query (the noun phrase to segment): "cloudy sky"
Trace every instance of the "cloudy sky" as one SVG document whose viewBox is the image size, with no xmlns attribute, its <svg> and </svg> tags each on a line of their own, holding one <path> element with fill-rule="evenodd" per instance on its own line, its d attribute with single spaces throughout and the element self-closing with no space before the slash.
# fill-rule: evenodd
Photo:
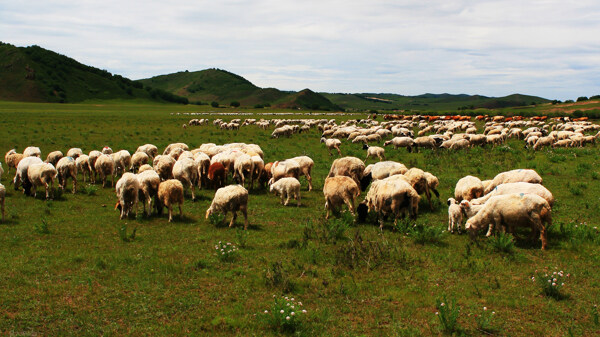
<svg viewBox="0 0 600 337">
<path fill-rule="evenodd" d="M 197 1 L 183 0 L 155 1 L 105 0 L 101 1 L 11 0 L 0 2 L 0 40 L 19 46 L 38 45 L 71 57 L 83 63 L 134 79 L 138 79 L 184 70 L 193 71 L 216 67 L 241 75 L 260 87 L 274 87 L 285 90 L 310 89 L 329 92 L 387 92 L 408 95 L 445 92 L 503 96 L 517 92 L 562 100 L 600 94 L 600 2 L 596 0 L 560 1 L 550 0 L 346 0 L 342 1 L 322 0 L 225 0 Z"/>
</svg>

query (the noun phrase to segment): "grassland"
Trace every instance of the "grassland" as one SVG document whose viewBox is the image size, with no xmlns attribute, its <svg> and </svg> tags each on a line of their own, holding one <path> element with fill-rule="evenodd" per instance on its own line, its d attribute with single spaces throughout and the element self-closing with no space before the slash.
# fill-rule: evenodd
<svg viewBox="0 0 600 337">
<path fill-rule="evenodd" d="M 7 189 L 7 222 L 0 224 L 0 332 L 9 335 L 232 335 L 254 336 L 281 335 L 263 322 L 263 311 L 271 308 L 274 295 L 290 295 L 302 301 L 308 313 L 297 334 L 320 336 L 405 336 L 442 334 L 436 314 L 436 300 L 443 297 L 454 299 L 461 308 L 456 335 L 483 335 L 474 317 L 485 307 L 496 312 L 490 334 L 515 336 L 562 335 L 587 336 L 600 334 L 596 305 L 600 299 L 598 222 L 600 218 L 598 147 L 527 152 L 519 141 L 509 141 L 506 146 L 453 152 L 423 150 L 420 154 L 387 149 L 387 158 L 431 172 L 440 178 L 440 201 L 436 200 L 432 211 L 423 200 L 417 223 L 405 222 L 395 230 L 388 224 L 382 233 L 373 224 L 355 224 L 343 214 L 339 219 L 325 223 L 321 187 L 333 159 L 319 141 L 318 130 L 274 141 L 267 132 L 251 126 L 234 132 L 218 130 L 212 126 L 181 128 L 189 112 L 210 112 L 206 107 L 97 102 L 74 105 L 0 103 L 0 151 L 35 145 L 45 154 L 52 150 L 80 147 L 86 152 L 106 146 L 134 151 L 139 144 L 152 143 L 163 149 L 167 144 L 180 141 L 196 147 L 203 143 L 253 142 L 263 147 L 266 162 L 304 154 L 314 158 L 314 191 L 308 193 L 306 181 L 302 180 L 302 207 L 283 207 L 269 192 L 259 189 L 250 192 L 249 211 L 250 227 L 246 234 L 239 229 L 213 225 L 203 217 L 215 192 L 203 190 L 195 203 L 188 198 L 183 207 L 184 217 L 167 224 L 166 214 L 119 221 L 114 206 L 114 189 L 84 186 L 78 194 L 61 193 L 51 202 L 25 196 L 8 185 L 13 173 L 1 177 Z M 536 169 L 557 199 L 553 212 L 554 224 L 549 233 L 549 250 L 544 252 L 524 239 L 527 233 L 518 234 L 514 252 L 497 252 L 483 237 L 472 243 L 468 237 L 441 232 L 448 226 L 445 202 L 459 178 L 469 174 L 488 179 L 501 171 L 524 167 Z M 571 273 L 559 300 L 541 295 L 541 288 L 529 278 L 546 267 Z M 218 241 L 231 242 L 241 248 L 237 258 L 230 263 L 218 260 L 213 248 Z M 366 156 L 360 145 L 342 144 L 343 155 Z"/>
</svg>

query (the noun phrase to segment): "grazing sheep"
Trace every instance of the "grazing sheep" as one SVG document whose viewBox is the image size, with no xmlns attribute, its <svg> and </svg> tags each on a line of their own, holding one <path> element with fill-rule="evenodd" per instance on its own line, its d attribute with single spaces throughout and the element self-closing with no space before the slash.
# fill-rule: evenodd
<svg viewBox="0 0 600 337">
<path fill-rule="evenodd" d="M 431 201 L 431 197 L 429 189 L 429 185 L 427 179 L 423 170 L 416 168 L 410 168 L 404 175 L 413 188 L 416 190 L 419 195 L 424 193 L 426 196 L 431 209 L 433 210 L 433 206 Z"/>
<path fill-rule="evenodd" d="M 198 171 L 199 181 L 198 185 L 200 189 L 203 185 L 204 187 L 208 187 L 208 181 L 207 177 L 208 173 L 208 170 L 210 166 L 210 160 L 209 156 L 202 152 L 196 152 L 194 155 L 194 160 L 198 166 Z"/>
<path fill-rule="evenodd" d="M 212 202 L 206 213 L 206 220 L 212 214 L 219 212 L 223 213 L 224 218 L 230 210 L 233 214 L 233 216 L 228 227 L 232 227 L 237 217 L 237 212 L 241 211 L 245 219 L 244 226 L 244 230 L 246 230 L 248 225 L 247 209 L 248 197 L 248 192 L 242 185 L 230 185 L 225 187 L 219 188 L 216 192 Z"/>
<path fill-rule="evenodd" d="M 512 183 L 501 184 L 496 187 L 489 193 L 480 198 L 471 200 L 472 205 L 480 205 L 486 203 L 491 197 L 499 195 L 514 194 L 535 194 L 545 199 L 552 208 L 554 203 L 554 198 L 551 192 L 547 188 L 540 184 L 524 182 L 518 182 Z"/>
<path fill-rule="evenodd" d="M 150 168 L 137 174 L 137 178 L 139 182 L 140 186 L 140 191 L 138 199 L 141 200 L 144 207 L 144 211 L 146 214 L 146 202 L 148 205 L 147 215 L 150 216 L 152 208 L 151 206 L 152 198 L 155 198 L 155 206 L 157 206 L 156 201 L 158 190 L 160 183 L 160 177 L 155 171 Z"/>
<path fill-rule="evenodd" d="M 108 155 L 113 154 L 113 152 L 112 148 L 111 148 L 107 146 L 103 147 L 103 148 L 101 152 L 102 154 L 106 154 Z"/>
<path fill-rule="evenodd" d="M 158 214 L 162 214 L 162 207 L 168 207 L 169 222 L 173 221 L 172 220 L 172 207 L 174 204 L 178 204 L 180 218 L 184 217 L 183 216 L 181 207 L 184 201 L 184 189 L 182 184 L 179 180 L 175 179 L 170 179 L 162 182 L 159 185 L 157 194 L 158 198 Z"/>
<path fill-rule="evenodd" d="M 111 156 L 112 155 L 102 154 L 96 160 L 94 166 L 95 170 L 99 175 L 99 177 L 102 182 L 102 186 L 105 187 L 107 176 L 112 176 L 111 187 L 115 186 L 114 185 L 115 169 L 115 165 L 114 161 Z"/>
<path fill-rule="evenodd" d="M 461 227 L 463 216 L 462 209 L 457 200 L 453 198 L 449 198 L 447 202 L 448 204 L 448 211 L 449 221 L 448 232 L 453 233 L 456 227 L 459 234 L 461 231 Z"/>
<path fill-rule="evenodd" d="M 168 155 L 160 155 L 154 158 L 154 169 L 159 175 L 162 181 L 168 180 L 173 178 L 173 166 L 175 165 L 176 161 L 174 158 Z"/>
<path fill-rule="evenodd" d="M 252 175 L 252 179 L 251 188 L 253 188 L 254 181 L 257 180 L 260 185 L 261 183 L 261 178 L 265 172 L 265 164 L 263 159 L 258 155 L 255 155 L 251 157 L 252 160 L 254 165 L 254 169 Z M 311 185 L 311 180 L 309 180 L 309 191 L 310 189 Z"/>
<path fill-rule="evenodd" d="M 424 172 L 427 182 L 429 190 L 433 192 L 439 200 L 439 193 L 437 189 L 439 185 L 439 179 L 434 175 L 429 172 Z"/>
<path fill-rule="evenodd" d="M 355 200 L 360 194 L 360 190 L 355 180 L 347 176 L 332 176 L 325 179 L 323 191 L 325 199 L 326 219 L 329 218 L 330 211 L 336 212 L 344 202 L 347 205 L 352 215 L 354 215 L 354 208 Z"/>
<path fill-rule="evenodd" d="M 132 161 L 130 153 L 126 150 L 121 150 L 117 152 L 112 154 L 113 159 L 115 164 L 115 171 L 116 175 L 118 175 L 122 174 L 126 171 L 130 170 Z"/>
<path fill-rule="evenodd" d="M 381 147 L 375 146 L 370 146 L 366 144 L 364 144 L 362 148 L 367 150 L 367 155 L 365 161 L 369 158 L 372 157 L 372 158 L 376 157 L 381 161 L 386 159 L 385 156 L 385 149 Z"/>
<path fill-rule="evenodd" d="M 135 210 L 136 217 L 137 215 L 137 210 L 138 196 L 140 188 L 140 184 L 135 174 L 127 172 L 117 181 L 116 188 L 116 195 L 118 199 L 116 208 L 119 208 L 121 212 L 120 215 L 120 219 L 123 219 L 128 216 L 131 210 Z"/>
<path fill-rule="evenodd" d="M 312 182 L 311 171 L 314 166 L 314 162 L 310 157 L 306 156 L 298 156 L 290 159 L 293 160 L 297 162 L 300 166 L 301 170 L 300 171 L 300 176 L 305 176 L 309 184 L 308 191 L 312 191 Z"/>
<path fill-rule="evenodd" d="M 63 153 L 60 151 L 54 151 L 49 153 L 45 162 L 53 165 L 56 166 L 59 160 L 63 157 Z"/>
<path fill-rule="evenodd" d="M 385 142 L 384 141 L 384 146 L 393 145 L 395 150 L 399 148 L 397 147 L 405 147 L 409 153 L 412 152 L 412 147 L 414 144 L 414 140 L 410 137 L 394 137 L 394 138 Z"/>
<path fill-rule="evenodd" d="M 497 174 L 489 185 L 485 187 L 484 194 L 491 192 L 495 187 L 501 184 L 511 183 L 516 182 L 526 182 L 533 183 L 542 184 L 542 179 L 537 172 L 531 169 L 517 169 L 509 171 L 504 172 Z"/>
<path fill-rule="evenodd" d="M 98 172 L 96 170 L 95 164 L 97 160 L 103 153 L 99 151 L 95 150 L 94 150 L 89 153 L 88 158 L 88 164 L 90 168 L 92 174 L 91 175 L 91 182 L 94 183 L 96 182 Z"/>
<path fill-rule="evenodd" d="M 81 154 L 76 160 L 76 166 L 78 171 L 82 173 L 83 181 L 84 182 L 86 182 L 86 173 L 88 176 L 89 180 L 91 180 L 91 177 L 92 171 L 89 165 L 89 156 L 84 154 Z"/>
<path fill-rule="evenodd" d="M 136 153 L 141 152 L 145 153 L 150 157 L 148 158 L 152 159 L 158 155 L 158 149 L 155 145 L 151 144 L 144 144 L 146 145 L 142 145 L 137 148 Z"/>
<path fill-rule="evenodd" d="M 414 139 L 414 145 L 417 149 L 417 152 L 419 152 L 419 148 L 424 148 L 435 149 L 437 148 L 437 144 L 436 140 L 432 137 L 428 136 L 421 136 L 423 137 L 418 137 Z"/>
<path fill-rule="evenodd" d="M 37 157 L 26 157 L 20 160 L 16 168 L 16 172 L 13 181 L 14 189 L 17 190 L 20 186 L 22 182 L 23 185 L 23 190 L 26 195 L 30 195 L 31 182 L 28 177 L 28 168 L 33 164 L 43 163 L 41 159 Z"/>
<path fill-rule="evenodd" d="M 80 149 L 82 148 L 72 148 L 67 151 L 67 157 L 72 157 L 73 159 L 77 159 L 79 156 L 83 154 L 83 151 Z"/>
<path fill-rule="evenodd" d="M 131 160 L 131 165 L 132 169 L 134 172 L 139 169 L 142 165 L 146 164 L 150 161 L 150 157 L 144 152 L 137 152 L 132 155 Z"/>
<path fill-rule="evenodd" d="M 189 149 L 188 145 L 184 143 L 171 143 L 173 144 L 169 144 L 165 149 L 163 153 L 163 155 L 169 155 L 172 150 L 173 152 L 173 149 L 180 148 L 184 150 L 184 151 L 188 151 Z"/>
<path fill-rule="evenodd" d="M 330 156 L 332 155 L 331 150 L 333 149 L 337 150 L 337 151 L 340 157 L 342 155 L 340 149 L 341 141 L 338 139 L 333 138 L 331 139 L 327 139 L 323 137 L 320 140 L 321 143 L 325 143 L 326 146 L 328 150 Z"/>
<path fill-rule="evenodd" d="M 457 182 L 454 193 L 454 198 L 459 202 L 463 200 L 471 200 L 483 196 L 484 192 L 484 188 L 482 183 L 480 179 L 473 176 L 469 175 L 462 178 Z"/>
<path fill-rule="evenodd" d="M 269 185 L 277 181 L 282 178 L 287 177 L 293 177 L 297 179 L 299 178 L 301 172 L 301 168 L 297 161 L 288 159 L 288 160 L 274 162 L 271 168 L 271 178 L 269 181 Z"/>
<path fill-rule="evenodd" d="M 552 145 L 554 141 L 554 137 L 550 136 L 545 136 L 543 137 L 539 137 L 536 142 L 532 149 L 536 150 L 540 149 L 543 147 L 548 147 Z"/>
<path fill-rule="evenodd" d="M 27 170 L 27 174 L 28 178 L 32 185 L 34 198 L 37 196 L 37 186 L 44 186 L 46 193 L 46 199 L 49 199 L 54 196 L 53 187 L 54 178 L 57 176 L 57 172 L 53 165 L 48 163 L 37 163 L 29 166 Z"/>
<path fill-rule="evenodd" d="M 297 202 L 297 206 L 300 207 L 300 182 L 296 178 L 290 177 L 286 177 L 280 179 L 276 182 L 270 185 L 270 192 L 274 192 L 276 196 L 279 195 L 281 199 L 281 203 L 286 206 L 288 205 L 291 197 L 293 197 Z"/>
<path fill-rule="evenodd" d="M 146 171 L 150 170 L 154 171 L 154 169 L 149 164 L 145 164 L 141 166 L 140 167 L 138 171 L 138 174 L 143 172 Z"/>
<path fill-rule="evenodd" d="M 539 196 L 531 194 L 511 194 L 497 196 L 490 198 L 478 213 L 467 221 L 465 227 L 473 238 L 478 230 L 490 225 L 495 228 L 507 227 L 508 232 L 513 233 L 516 226 L 532 228 L 531 238 L 535 238 L 535 236 L 539 231 L 542 244 L 542 250 L 547 249 L 546 228 L 552 225 L 551 213 L 551 209 L 547 201 Z"/>
<path fill-rule="evenodd" d="M 41 157 L 41 149 L 40 151 L 39 147 L 33 147 L 32 146 L 25 148 L 25 150 L 23 152 L 23 156 L 26 157 Z"/>
<path fill-rule="evenodd" d="M 254 162 L 252 159 L 252 157 L 244 153 L 235 158 L 234 165 L 233 178 L 244 187 L 245 180 L 247 175 L 249 177 L 251 184 L 250 184 L 253 189 L 253 182 Z"/>
<path fill-rule="evenodd" d="M 377 163 L 368 165 L 363 172 L 363 181 L 365 178 L 370 176 L 374 180 L 381 180 L 393 175 L 406 173 L 408 170 L 405 165 L 397 162 L 391 161 L 382 161 Z M 363 183 L 361 180 L 361 184 Z"/>
<path fill-rule="evenodd" d="M 222 163 L 218 162 L 210 164 L 208 171 L 207 177 L 209 181 L 212 185 L 214 187 L 215 191 L 219 188 L 225 186 L 225 178 L 226 172 L 225 168 Z"/>
<path fill-rule="evenodd" d="M 58 179 L 59 185 L 63 191 L 65 190 L 67 183 L 68 177 L 72 178 L 73 184 L 72 193 L 75 194 L 77 190 L 77 167 L 75 159 L 69 156 L 60 159 L 56 166 L 56 170 L 58 174 Z"/>
<path fill-rule="evenodd" d="M 0 184 L 0 203 L 2 214 L 2 222 L 6 221 L 5 220 L 5 204 L 6 190 L 4 185 Z"/>
<path fill-rule="evenodd" d="M 17 152 L 13 149 L 12 149 L 6 153 L 5 157 L 5 161 L 8 167 L 7 172 L 8 175 L 10 173 L 10 169 L 11 167 L 16 169 L 20 161 L 24 158 L 24 154 L 15 153 Z"/>
<path fill-rule="evenodd" d="M 363 186 L 361 183 L 365 169 L 363 161 L 358 158 L 354 157 L 343 157 L 337 159 L 333 162 L 327 177 L 342 176 L 346 176 L 352 178 L 358 186 L 360 186 L 362 191 L 366 190 L 368 184 Z"/>
<path fill-rule="evenodd" d="M 395 175 L 381 180 L 374 181 L 369 190 L 365 199 L 368 210 L 377 212 L 378 217 L 380 224 L 380 229 L 383 229 L 383 218 L 391 213 L 394 217 L 394 224 L 397 225 L 397 220 L 400 216 L 405 217 L 407 209 L 411 218 L 416 219 L 418 214 L 418 205 L 420 197 L 413 187 L 411 186 L 403 175 Z"/>
<path fill-rule="evenodd" d="M 174 178 L 180 181 L 183 185 L 191 187 L 192 200 L 195 200 L 195 186 L 198 182 L 198 168 L 197 164 L 193 159 L 189 158 L 183 158 L 182 160 L 178 160 L 173 166 L 173 171 L 172 173 Z"/>
</svg>

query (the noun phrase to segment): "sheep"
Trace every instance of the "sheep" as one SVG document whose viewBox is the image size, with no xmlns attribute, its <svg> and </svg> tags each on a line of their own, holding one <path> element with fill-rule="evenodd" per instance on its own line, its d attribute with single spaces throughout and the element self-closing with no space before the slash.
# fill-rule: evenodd
<svg viewBox="0 0 600 337">
<path fill-rule="evenodd" d="M 207 177 L 213 186 L 216 192 L 218 188 L 225 186 L 225 178 L 226 172 L 225 168 L 222 163 L 218 162 L 210 164 L 208 171 Z"/>
<path fill-rule="evenodd" d="M 140 167 L 138 170 L 138 174 L 143 172 L 146 171 L 150 170 L 154 171 L 154 169 L 149 164 L 145 164 L 141 166 Z"/>
<path fill-rule="evenodd" d="M 480 179 L 473 176 L 469 175 L 462 178 L 457 182 L 454 193 L 454 198 L 459 202 L 463 200 L 471 200 L 483 196 L 484 192 L 484 188 L 482 183 Z"/>
<path fill-rule="evenodd" d="M 364 144 L 362 148 L 367 150 L 367 155 L 365 159 L 365 161 L 370 157 L 377 157 L 381 161 L 386 159 L 385 156 L 385 149 L 381 147 L 375 146 L 370 146 L 366 144 Z"/>
<path fill-rule="evenodd" d="M 83 154 L 83 151 L 80 149 L 82 148 L 72 148 L 68 150 L 66 156 L 71 157 L 74 159 L 78 159 L 76 158 Z"/>
<path fill-rule="evenodd" d="M 554 137 L 550 136 L 544 136 L 546 137 L 542 137 L 538 138 L 534 146 L 533 147 L 534 150 L 537 150 L 543 147 L 552 145 L 554 141 Z"/>
<path fill-rule="evenodd" d="M 258 183 L 261 184 L 261 180 L 260 180 L 262 176 L 265 172 L 265 164 L 262 158 L 258 155 L 255 155 L 251 157 L 252 160 L 254 165 L 254 169 L 252 175 L 252 187 L 255 180 L 258 180 Z M 309 184 L 311 184 L 311 180 L 309 180 Z M 310 189 L 311 185 L 309 185 L 309 191 Z"/>
<path fill-rule="evenodd" d="M 358 186 L 360 186 L 362 191 L 366 190 L 367 185 L 361 184 L 361 180 L 365 169 L 364 163 L 358 158 L 349 156 L 336 159 L 333 163 L 328 174 L 328 177 L 341 176 L 346 176 L 351 178 L 355 181 Z"/>
<path fill-rule="evenodd" d="M 1 178 L 4 173 L 4 171 L 2 167 L 2 165 L 0 162 L 0 181 L 1 179 Z"/>
<path fill-rule="evenodd" d="M 137 211 L 138 196 L 140 188 L 140 184 L 135 174 L 127 172 L 117 181 L 116 188 L 116 195 L 118 199 L 116 208 L 119 208 L 121 212 L 120 215 L 120 219 L 123 219 L 128 216 L 131 210 L 134 209 L 137 217 L 138 209 Z"/>
<path fill-rule="evenodd" d="M 299 178 L 301 172 L 301 168 L 297 161 L 288 159 L 288 160 L 274 162 L 271 168 L 271 178 L 269 181 L 269 185 L 277 181 L 282 178 L 287 177 L 293 177 L 297 179 Z"/>
<path fill-rule="evenodd" d="M 178 160 L 173 166 L 172 173 L 174 178 L 178 180 L 183 184 L 190 186 L 192 195 L 192 200 L 195 200 L 195 195 L 194 191 L 198 181 L 198 165 L 193 159 L 189 158 L 183 158 L 182 160 Z"/>
<path fill-rule="evenodd" d="M 207 188 L 208 179 L 207 181 L 208 170 L 210 166 L 210 160 L 209 156 L 202 152 L 196 152 L 193 157 L 195 162 L 197 163 L 198 167 L 199 185 L 198 183 L 199 189 L 202 185 Z"/>
<path fill-rule="evenodd" d="M 360 190 L 355 180 L 347 176 L 332 176 L 325 179 L 323 191 L 325 199 L 326 219 L 329 219 L 330 211 L 336 211 L 344 202 L 347 206 L 354 217 L 354 206 L 355 200 L 360 194 Z"/>
<path fill-rule="evenodd" d="M 103 147 L 103 148 L 101 152 L 102 154 L 106 154 L 108 155 L 113 154 L 113 152 L 112 148 L 111 148 L 107 146 Z"/>
<path fill-rule="evenodd" d="M 58 174 L 58 181 L 61 188 L 63 191 L 66 187 L 68 178 L 71 177 L 73 182 L 72 194 L 75 194 L 77 190 L 77 168 L 75 159 L 69 156 L 61 158 L 58 162 L 56 166 L 56 170 Z"/>
<path fill-rule="evenodd" d="M 176 148 L 172 148 L 168 155 L 169 157 L 170 155 L 173 159 L 178 160 L 180 155 L 186 151 L 188 151 L 183 148 L 179 147 L 174 147 Z"/>
<path fill-rule="evenodd" d="M 160 155 L 154 158 L 154 169 L 159 175 L 162 181 L 168 180 L 173 178 L 173 167 L 176 162 L 175 159 L 168 155 Z"/>
<path fill-rule="evenodd" d="M 171 143 L 173 144 L 169 144 L 165 149 L 163 153 L 163 155 L 169 155 L 171 151 L 176 148 L 180 148 L 184 150 L 185 151 L 189 150 L 189 148 L 187 144 L 183 143 Z"/>
<path fill-rule="evenodd" d="M 23 190 L 26 195 L 30 195 L 31 182 L 28 177 L 28 169 L 30 165 L 35 164 L 42 163 L 41 159 L 37 157 L 26 157 L 19 161 L 18 166 L 17 164 L 15 176 L 13 180 L 14 189 L 17 190 L 20 186 L 21 182 L 23 185 Z"/>
<path fill-rule="evenodd" d="M 532 229 L 532 239 L 539 231 L 542 244 L 541 249 L 545 250 L 547 247 L 546 228 L 551 226 L 552 222 L 551 215 L 551 209 L 547 201 L 543 198 L 537 195 L 529 194 L 510 194 L 491 197 L 477 214 L 471 218 L 466 223 L 465 228 L 473 238 L 478 230 L 489 224 L 495 228 L 500 228 L 505 225 L 509 232 L 514 233 L 514 226 L 530 226 Z"/>
<path fill-rule="evenodd" d="M 142 152 L 145 153 L 152 159 L 158 155 L 158 149 L 155 145 L 151 144 L 144 144 L 146 145 L 142 145 L 137 148 L 136 153 Z"/>
<path fill-rule="evenodd" d="M 449 198 L 447 201 L 448 205 L 448 211 L 449 221 L 448 232 L 453 233 L 456 226 L 458 233 L 462 232 L 461 231 L 461 227 L 463 216 L 462 209 L 457 200 L 453 198 Z"/>
<path fill-rule="evenodd" d="M 148 154 L 144 152 L 137 152 L 132 155 L 131 160 L 131 166 L 134 171 L 144 164 L 146 164 L 149 162 L 150 158 Z"/>
<path fill-rule="evenodd" d="M 298 156 L 290 159 L 293 160 L 297 162 L 300 166 L 300 176 L 305 176 L 307 180 L 309 185 L 308 187 L 308 191 L 312 191 L 312 182 L 311 171 L 314 166 L 314 162 L 310 157 L 306 156 Z"/>
<path fill-rule="evenodd" d="M 552 208 L 554 203 L 554 198 L 551 192 L 541 184 L 524 182 L 517 182 L 515 183 L 509 183 L 501 184 L 496 187 L 489 193 L 479 198 L 471 200 L 471 203 L 475 205 L 480 205 L 486 203 L 491 197 L 499 195 L 512 194 L 535 194 L 545 199 Z"/>
<path fill-rule="evenodd" d="M 60 151 L 53 151 L 48 154 L 47 159 L 43 162 L 49 163 L 55 166 L 56 166 L 59 160 L 63 157 L 63 153 Z"/>
<path fill-rule="evenodd" d="M 339 147 L 341 145 L 341 141 L 338 139 L 327 139 L 323 137 L 320 140 L 321 143 L 325 143 L 326 146 L 328 150 L 328 152 L 330 156 L 332 155 L 331 150 L 333 149 L 337 150 L 339 156 L 341 156 L 342 155 Z"/>
<path fill-rule="evenodd" d="M 367 206 L 368 210 L 377 212 L 380 224 L 380 229 L 383 229 L 383 217 L 389 214 L 393 214 L 394 218 L 394 225 L 397 225 L 397 220 L 400 216 L 404 217 L 407 209 L 411 218 L 416 219 L 418 212 L 418 205 L 420 197 L 414 188 L 411 186 L 403 175 L 395 175 L 384 179 L 373 182 L 368 192 L 364 202 Z"/>
<path fill-rule="evenodd" d="M 88 158 L 88 163 L 91 173 L 91 182 L 94 183 L 96 182 L 96 178 L 98 173 L 96 170 L 95 164 L 97 160 L 103 153 L 99 151 L 95 150 L 93 150 L 89 153 Z"/>
<path fill-rule="evenodd" d="M 118 175 L 123 173 L 131 168 L 131 163 L 132 161 L 130 153 L 126 150 L 121 150 L 117 152 L 112 154 L 112 157 L 114 161 L 115 165 L 115 173 Z"/>
<path fill-rule="evenodd" d="M 162 208 L 167 206 L 168 210 L 169 219 L 168 223 L 172 221 L 172 207 L 174 204 L 178 204 L 179 210 L 179 215 L 181 219 L 183 216 L 182 209 L 181 207 L 184 201 L 184 189 L 182 184 L 179 180 L 175 179 L 170 179 L 164 181 L 159 184 L 158 189 L 157 195 L 158 199 L 158 214 L 162 214 Z"/>
<path fill-rule="evenodd" d="M 397 147 L 405 147 L 409 153 L 412 152 L 412 147 L 414 144 L 414 140 L 410 137 L 394 137 L 394 138 L 385 142 L 384 141 L 384 146 L 393 145 L 395 150 L 399 148 Z"/>
<path fill-rule="evenodd" d="M 439 185 L 439 179 L 434 175 L 429 172 L 424 172 L 425 177 L 427 181 L 428 187 L 428 189 L 434 193 L 438 199 L 439 201 L 439 193 L 437 189 Z"/>
<path fill-rule="evenodd" d="M 41 157 L 41 150 L 37 147 L 36 147 L 31 146 L 24 149 L 23 154 L 24 157 Z"/>
<path fill-rule="evenodd" d="M 0 205 L 2 213 L 2 222 L 6 221 L 5 220 L 5 203 L 6 191 L 5 186 L 0 183 Z"/>
<path fill-rule="evenodd" d="M 254 167 L 254 162 L 252 159 L 252 157 L 246 154 L 242 154 L 235 159 L 234 164 L 234 171 L 233 176 L 243 187 L 245 182 L 245 178 L 247 175 L 250 179 L 251 185 L 252 190 L 254 181 L 253 177 Z"/>
<path fill-rule="evenodd" d="M 27 170 L 27 174 L 28 178 L 32 185 L 34 197 L 34 199 L 37 195 L 37 186 L 44 186 L 46 193 L 46 199 L 50 199 L 54 194 L 53 189 L 53 185 L 54 179 L 57 174 L 55 167 L 51 164 L 42 162 L 42 163 L 33 164 L 29 166 Z"/>
<path fill-rule="evenodd" d="M 77 171 L 82 173 L 83 181 L 86 182 L 86 173 L 91 181 L 91 169 L 89 165 L 89 156 L 84 154 L 81 154 L 75 161 Z"/>
<path fill-rule="evenodd" d="M 496 175 L 490 184 L 486 188 L 485 186 L 484 194 L 491 192 L 495 187 L 501 184 L 516 182 L 526 182 L 533 183 L 542 184 L 542 179 L 537 172 L 531 169 L 516 169 L 509 171 L 503 172 Z"/>
<path fill-rule="evenodd" d="M 10 173 L 10 169 L 11 167 L 16 169 L 20 161 L 24 158 L 23 154 L 16 153 L 16 152 L 13 148 L 6 153 L 5 157 L 5 161 L 8 167 L 7 172 L 8 175 Z"/>
<path fill-rule="evenodd" d="M 414 139 L 414 145 L 417 149 L 417 152 L 419 152 L 419 148 L 426 148 L 435 149 L 437 148 L 437 144 L 436 140 L 432 137 L 428 136 L 421 136 L 423 137 L 418 137 Z"/>
<path fill-rule="evenodd" d="M 220 188 L 217 190 L 210 206 L 206 212 L 205 218 L 208 219 L 210 215 L 220 211 L 225 217 L 229 211 L 233 212 L 233 216 L 228 227 L 232 227 L 237 217 L 237 212 L 241 211 L 245 219 L 244 226 L 244 230 L 247 230 L 248 222 L 247 212 L 248 192 L 242 185 L 230 185 L 225 187 Z"/>
<path fill-rule="evenodd" d="M 296 178 L 292 177 L 286 177 L 280 179 L 276 182 L 270 185 L 270 192 L 275 193 L 276 196 L 279 195 L 281 199 L 281 203 L 286 206 L 288 205 L 291 197 L 293 197 L 297 202 L 298 208 L 300 205 L 300 182 Z M 285 203 L 283 202 L 285 198 Z"/>
<path fill-rule="evenodd" d="M 423 170 L 416 168 L 410 168 L 404 175 L 408 180 L 412 187 L 416 190 L 419 195 L 425 193 L 426 196 L 431 209 L 433 210 L 433 206 L 431 201 L 431 197 L 429 189 L 429 185 L 425 176 L 425 172 Z"/>
<path fill-rule="evenodd" d="M 106 154 L 101 154 L 96 160 L 94 164 L 95 171 L 99 174 L 99 177 L 102 182 L 102 187 L 105 187 L 107 178 L 108 175 L 112 176 L 111 187 L 115 186 L 114 185 L 115 169 L 115 165 L 114 161 L 111 156 Z"/>
<path fill-rule="evenodd" d="M 160 177 L 155 171 L 150 168 L 137 174 L 137 178 L 140 186 L 139 195 L 138 199 L 141 199 L 144 207 L 144 212 L 146 212 L 146 203 L 148 204 L 148 208 L 147 215 L 150 216 L 152 208 L 151 209 L 152 198 L 154 197 L 156 199 L 158 190 L 160 183 Z M 154 205 L 156 206 L 156 200 Z"/>
</svg>

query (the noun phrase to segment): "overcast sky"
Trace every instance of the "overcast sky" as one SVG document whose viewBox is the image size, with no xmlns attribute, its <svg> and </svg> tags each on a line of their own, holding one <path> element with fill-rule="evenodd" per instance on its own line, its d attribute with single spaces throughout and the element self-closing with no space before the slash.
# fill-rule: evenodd
<svg viewBox="0 0 600 337">
<path fill-rule="evenodd" d="M 497 96 L 520 93 L 565 100 L 600 94 L 600 1 L 510 0 L 485 1 L 425 0 L 314 1 L 266 0 L 197 1 L 189 0 L 152 1 L 106 0 L 100 1 L 0 0 L 0 40 L 19 46 L 38 45 L 73 58 L 80 62 L 134 79 L 138 79 L 185 70 L 195 71 L 213 67 L 227 70 L 242 76 L 259 86 L 290 90 L 309 89 L 330 92 L 385 92 L 409 95 L 428 93 L 461 93 Z"/>
</svg>

